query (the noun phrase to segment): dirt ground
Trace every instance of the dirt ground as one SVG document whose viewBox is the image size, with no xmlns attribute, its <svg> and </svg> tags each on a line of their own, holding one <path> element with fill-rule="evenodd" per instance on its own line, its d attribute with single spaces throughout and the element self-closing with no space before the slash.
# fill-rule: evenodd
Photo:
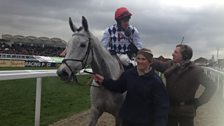
<svg viewBox="0 0 224 126">
<path fill-rule="evenodd" d="M 208 103 L 198 108 L 197 113 L 197 115 L 195 119 L 195 126 L 223 126 L 224 122 L 224 103 L 223 98 L 221 98 L 216 94 Z M 89 119 L 90 111 L 86 111 L 74 115 L 68 118 L 60 120 L 48 126 L 87 126 Z M 115 126 L 115 120 L 113 116 L 107 113 L 104 113 L 100 118 L 98 121 L 98 122 L 97 126 Z"/>
<path fill-rule="evenodd" d="M 84 111 L 86 112 L 79 113 L 72 116 L 68 118 L 64 119 L 61 120 L 54 123 L 48 126 L 87 126 L 87 125 L 89 121 L 89 117 L 90 111 Z M 97 126 L 114 126 L 115 124 L 115 120 L 113 116 L 107 113 L 104 113 L 100 118 L 98 121 Z"/>
</svg>

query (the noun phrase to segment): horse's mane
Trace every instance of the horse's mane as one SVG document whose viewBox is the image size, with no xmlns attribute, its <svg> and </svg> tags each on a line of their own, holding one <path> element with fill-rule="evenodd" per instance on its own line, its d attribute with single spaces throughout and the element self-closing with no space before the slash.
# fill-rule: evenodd
<svg viewBox="0 0 224 126">
<path fill-rule="evenodd" d="M 94 42 L 95 45 L 93 45 L 94 51 L 93 50 L 94 59 L 91 65 L 94 73 L 98 73 L 103 75 L 105 77 L 112 78 L 116 78 L 118 77 L 113 75 L 118 75 L 117 71 L 118 72 L 120 72 L 120 70 L 118 62 L 109 52 L 103 45 L 94 35 L 90 33 L 91 38 Z"/>
</svg>

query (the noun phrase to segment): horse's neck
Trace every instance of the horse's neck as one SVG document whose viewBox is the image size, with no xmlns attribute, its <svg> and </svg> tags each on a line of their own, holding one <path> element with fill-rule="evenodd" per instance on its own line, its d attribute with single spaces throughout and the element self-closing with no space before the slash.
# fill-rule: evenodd
<svg viewBox="0 0 224 126">
<path fill-rule="evenodd" d="M 93 55 L 94 59 L 93 57 L 92 68 L 94 73 L 98 73 L 104 76 L 105 77 L 114 79 L 118 78 L 121 72 L 121 69 L 120 69 L 118 61 L 113 57 L 111 55 L 105 48 L 102 44 L 98 43 L 96 43 L 96 47 L 95 45 Z"/>
</svg>

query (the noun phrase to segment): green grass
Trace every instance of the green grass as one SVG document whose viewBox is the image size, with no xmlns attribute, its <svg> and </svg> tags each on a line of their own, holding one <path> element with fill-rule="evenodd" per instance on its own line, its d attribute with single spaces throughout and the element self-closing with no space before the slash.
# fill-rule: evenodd
<svg viewBox="0 0 224 126">
<path fill-rule="evenodd" d="M 79 76 L 80 85 L 74 84 L 66 84 L 56 77 L 42 78 L 41 116 L 40 125 L 42 126 L 46 126 L 63 118 L 69 117 L 73 114 L 86 110 L 90 107 L 89 88 L 87 84 L 89 76 Z M 0 81 L 0 125 L 9 126 L 30 126 L 34 125 L 35 103 L 35 93 L 36 79 L 23 79 L 19 80 Z"/>
</svg>

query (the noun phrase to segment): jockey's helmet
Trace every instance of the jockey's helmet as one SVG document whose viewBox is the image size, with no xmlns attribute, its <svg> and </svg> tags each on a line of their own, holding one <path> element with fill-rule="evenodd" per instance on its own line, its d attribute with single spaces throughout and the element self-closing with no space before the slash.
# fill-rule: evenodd
<svg viewBox="0 0 224 126">
<path fill-rule="evenodd" d="M 127 8 L 123 7 L 118 8 L 115 12 L 115 20 L 118 21 L 119 21 L 126 18 L 130 18 L 132 15 Z"/>
</svg>

